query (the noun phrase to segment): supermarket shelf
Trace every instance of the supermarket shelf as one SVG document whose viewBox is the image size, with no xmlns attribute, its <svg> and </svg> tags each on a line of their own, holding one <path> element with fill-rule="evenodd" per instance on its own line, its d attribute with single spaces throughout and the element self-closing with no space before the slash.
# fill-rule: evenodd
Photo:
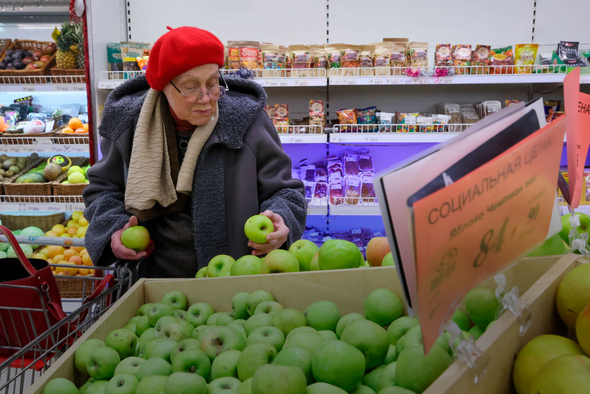
<svg viewBox="0 0 590 394">
<path fill-rule="evenodd" d="M 330 205 L 330 216 L 381 216 L 381 212 L 378 204 L 376 202 L 375 204 L 359 205 L 356 206 L 352 205 Z"/>
<path fill-rule="evenodd" d="M 6 77 L 2 76 L 0 79 L 0 92 L 58 92 L 77 91 L 82 92 L 86 91 L 85 76 L 40 76 L 28 77 L 24 76 L 12 77 Z"/>
<path fill-rule="evenodd" d="M 28 196 L 25 200 L 25 196 L 3 196 L 4 201 L 0 202 L 0 211 L 38 212 L 52 212 L 79 211 L 83 211 L 85 207 L 81 196 Z M 53 197 L 57 198 L 60 197 L 57 202 L 53 200 Z M 5 200 L 9 198 L 9 202 Z"/>
<path fill-rule="evenodd" d="M 319 216 L 326 216 L 328 211 L 327 206 L 308 206 L 308 210 L 307 211 L 308 215 Z"/>
<path fill-rule="evenodd" d="M 286 134 L 278 133 L 282 144 L 327 144 L 327 134 L 296 134 L 298 133 L 290 134 Z"/>
<path fill-rule="evenodd" d="M 330 143 L 340 144 L 357 143 L 437 143 L 446 141 L 461 133 L 455 132 L 443 132 L 439 133 L 435 132 L 431 133 L 421 133 L 416 133 L 330 133 Z"/>
<path fill-rule="evenodd" d="M 89 154 L 89 140 L 88 136 L 81 136 L 71 135 L 73 136 L 61 137 L 0 137 L 0 153 L 84 153 Z"/>
</svg>

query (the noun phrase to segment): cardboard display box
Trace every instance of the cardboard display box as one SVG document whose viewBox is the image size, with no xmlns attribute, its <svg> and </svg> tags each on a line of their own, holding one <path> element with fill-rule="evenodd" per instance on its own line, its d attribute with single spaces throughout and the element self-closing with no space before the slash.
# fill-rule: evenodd
<svg viewBox="0 0 590 394">
<path fill-rule="evenodd" d="M 382 267 L 366 269 L 304 272 L 298 273 L 200 279 L 142 279 L 130 290 L 91 328 L 28 390 L 26 394 L 42 394 L 43 388 L 51 379 L 61 377 L 71 380 L 79 387 L 85 378 L 74 368 L 74 354 L 78 346 L 85 340 L 93 338 L 104 340 L 110 331 L 124 326 L 142 304 L 159 302 L 165 294 L 171 291 L 181 291 L 187 296 L 189 305 L 198 302 L 207 302 L 217 311 L 231 311 L 231 297 L 242 291 L 250 292 L 261 289 L 268 290 L 283 307 L 302 311 L 314 301 L 329 300 L 337 304 L 342 316 L 352 312 L 363 312 L 364 299 L 373 290 L 384 287 L 391 289 L 403 300 L 402 292 L 395 267 Z M 477 342 L 477 346 L 491 357 L 486 376 L 478 385 L 474 384 L 473 374 L 464 363 L 456 362 L 424 393 L 513 393 L 511 370 L 515 355 L 530 339 L 541 334 L 556 333 L 562 334 L 566 331 L 555 309 L 555 294 L 561 279 L 577 265 L 586 262 L 578 255 L 571 255 L 523 259 L 504 272 L 509 290 L 515 285 L 519 287 L 522 300 L 530 305 L 533 315 L 533 322 L 525 336 L 519 336 L 519 325 L 515 316 L 507 311 Z M 493 278 L 484 284 L 495 289 Z"/>
</svg>

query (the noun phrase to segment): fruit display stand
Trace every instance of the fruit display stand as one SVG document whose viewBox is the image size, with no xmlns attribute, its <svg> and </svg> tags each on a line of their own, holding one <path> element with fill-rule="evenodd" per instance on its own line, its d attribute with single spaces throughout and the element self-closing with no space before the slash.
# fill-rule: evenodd
<svg viewBox="0 0 590 394">
<path fill-rule="evenodd" d="M 50 74 L 50 70 L 55 64 L 55 54 L 53 54 L 48 62 L 43 67 L 36 70 L 0 70 L 0 76 L 13 77 L 11 83 L 43 83 L 47 80 L 44 78 L 29 78 L 32 77 L 42 77 Z M 51 42 L 28 40 L 17 40 L 12 43 L 8 49 L 22 49 L 31 51 L 46 48 Z M 24 79 L 19 77 L 29 77 Z M 0 79 L 0 83 L 2 83 L 2 79 Z"/>
<path fill-rule="evenodd" d="M 43 388 L 50 380 L 60 377 L 81 385 L 81 376 L 74 366 L 74 352 L 83 341 L 94 338 L 104 340 L 111 330 L 124 326 L 140 306 L 146 303 L 159 302 L 163 296 L 171 291 L 180 291 L 187 296 L 189 303 L 207 302 L 217 311 L 229 310 L 232 298 L 238 292 L 250 292 L 262 289 L 269 291 L 283 307 L 302 311 L 313 302 L 320 300 L 328 300 L 337 304 L 341 316 L 353 312 L 362 312 L 365 297 L 374 290 L 380 288 L 389 288 L 403 299 L 400 283 L 394 266 L 368 269 L 357 269 L 236 277 L 173 280 L 167 279 L 141 279 L 90 329 L 63 355 L 59 361 L 28 390 L 28 394 L 42 394 Z M 427 389 L 426 393 L 465 393 L 469 392 L 508 393 L 512 392 L 511 370 L 515 353 L 532 337 L 544 333 L 555 333 L 563 329 L 554 307 L 556 290 L 562 278 L 577 265 L 584 262 L 579 255 L 571 255 L 523 259 L 504 272 L 508 287 L 518 286 L 524 302 L 528 303 L 533 313 L 533 323 L 524 337 L 519 335 L 519 324 L 515 316 L 507 312 L 477 341 L 476 345 L 490 356 L 487 375 L 476 386 L 473 374 L 464 364 L 456 361 Z M 492 278 L 484 285 L 495 288 Z"/>
</svg>

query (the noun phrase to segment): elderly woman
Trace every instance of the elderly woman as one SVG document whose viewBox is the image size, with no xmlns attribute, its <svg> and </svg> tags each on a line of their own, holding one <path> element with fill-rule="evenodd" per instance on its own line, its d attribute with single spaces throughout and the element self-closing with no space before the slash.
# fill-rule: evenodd
<svg viewBox="0 0 590 394">
<path fill-rule="evenodd" d="M 279 248 L 287 248 L 302 236 L 306 220 L 306 203 L 301 182 L 291 178 L 291 161 L 282 148 L 275 128 L 264 110 L 267 96 L 264 90 L 254 82 L 237 78 L 223 78 L 218 70 L 224 64 L 224 48 L 219 39 L 207 31 L 191 27 L 181 27 L 168 32 L 158 39 L 151 52 L 146 75 L 129 80 L 111 93 L 106 102 L 100 130 L 103 158 L 88 171 L 90 184 L 84 191 L 85 215 L 90 222 L 86 238 L 87 248 L 94 264 L 109 265 L 117 258 L 136 260 L 145 256 L 144 252 L 136 253 L 122 245 L 121 236 L 124 229 L 139 223 L 147 228 L 155 244 L 155 249 L 140 269 L 140 275 L 147 277 L 192 277 L 216 255 L 227 254 L 236 259 L 248 254 L 262 255 Z M 244 233 L 244 225 L 248 218 L 259 213 L 269 217 L 274 225 L 274 232 L 268 235 L 266 243 L 258 244 L 248 240 Z"/>
</svg>

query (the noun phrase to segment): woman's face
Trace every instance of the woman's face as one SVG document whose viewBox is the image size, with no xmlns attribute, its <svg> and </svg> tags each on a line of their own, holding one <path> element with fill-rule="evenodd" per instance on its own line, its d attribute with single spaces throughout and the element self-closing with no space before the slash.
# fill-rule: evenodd
<svg viewBox="0 0 590 394">
<path fill-rule="evenodd" d="M 206 124 L 217 109 L 215 100 L 210 100 L 209 95 L 206 93 L 219 84 L 219 66 L 216 64 L 207 64 L 192 69 L 174 78 L 171 83 L 167 84 L 164 91 L 168 101 L 173 110 L 180 119 L 185 120 L 196 126 L 201 126 Z M 187 102 L 181 93 L 179 93 L 172 84 L 173 83 L 183 94 L 191 89 L 200 89 L 202 93 L 202 97 L 198 100 L 192 103 Z"/>
</svg>

